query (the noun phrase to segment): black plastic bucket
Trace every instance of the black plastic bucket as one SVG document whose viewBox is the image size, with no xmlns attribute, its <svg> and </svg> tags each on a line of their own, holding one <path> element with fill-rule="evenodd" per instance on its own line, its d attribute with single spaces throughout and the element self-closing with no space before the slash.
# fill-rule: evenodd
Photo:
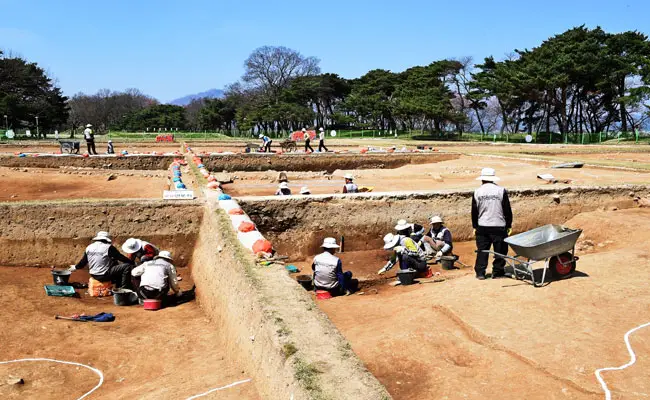
<svg viewBox="0 0 650 400">
<path fill-rule="evenodd" d="M 412 269 L 407 269 L 409 270 L 398 270 L 397 275 L 398 279 L 402 285 L 410 285 L 414 283 L 415 277 L 417 273 L 418 272 Z"/>
<path fill-rule="evenodd" d="M 128 289 L 118 289 L 114 290 L 113 289 L 114 304 L 118 306 L 129 306 L 138 303 L 138 298 L 137 294 L 133 291 Z"/>
<path fill-rule="evenodd" d="M 53 277 L 53 282 L 55 285 L 64 286 L 69 285 L 69 280 L 71 273 L 71 271 L 67 270 L 52 270 L 51 273 Z"/>
<path fill-rule="evenodd" d="M 312 288 L 312 277 L 308 275 L 300 275 L 296 277 L 296 279 L 301 286 L 307 290 L 311 290 Z"/>
<path fill-rule="evenodd" d="M 440 260 L 441 265 L 443 270 L 451 270 L 456 269 L 455 265 L 455 261 L 458 259 L 457 256 L 442 256 Z"/>
</svg>

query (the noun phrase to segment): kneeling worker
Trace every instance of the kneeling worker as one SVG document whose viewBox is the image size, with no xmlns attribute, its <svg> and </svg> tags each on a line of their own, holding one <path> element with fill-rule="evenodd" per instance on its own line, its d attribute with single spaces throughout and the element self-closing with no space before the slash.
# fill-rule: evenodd
<svg viewBox="0 0 650 400">
<path fill-rule="evenodd" d="M 433 216 L 430 221 L 431 227 L 424 238 L 425 243 L 429 245 L 432 250 L 436 252 L 435 257 L 439 259 L 440 257 L 452 254 L 453 246 L 451 233 L 448 228 L 444 226 L 444 220 L 439 216 Z"/>
<path fill-rule="evenodd" d="M 146 262 L 133 269 L 132 273 L 133 277 L 140 278 L 140 282 L 138 290 L 138 294 L 142 299 L 160 300 L 167 295 L 170 288 L 177 296 L 181 296 L 182 292 L 179 287 L 176 272 L 170 252 L 166 251 L 161 251 L 154 260 Z"/>
<path fill-rule="evenodd" d="M 152 244 L 137 238 L 128 238 L 122 246 L 122 250 L 127 253 L 127 257 L 133 261 L 134 263 L 139 264 L 149 261 L 153 260 L 155 256 L 159 255 L 159 249 Z"/>
<path fill-rule="evenodd" d="M 314 286 L 316 290 L 325 290 L 330 292 L 333 296 L 348 295 L 352 294 L 352 272 L 349 271 L 345 272 L 342 271 L 342 263 L 340 259 L 334 255 L 335 251 L 340 247 L 336 242 L 336 238 L 325 238 L 321 247 L 325 250 L 314 258 L 312 266 Z"/>
<path fill-rule="evenodd" d="M 378 274 L 383 274 L 391 269 L 399 261 L 401 271 L 402 270 L 414 269 L 428 277 L 432 276 L 432 271 L 427 265 L 424 253 L 418 244 L 410 237 L 389 233 L 384 238 L 384 249 L 393 251 L 390 260 L 378 272 Z"/>
<path fill-rule="evenodd" d="M 91 276 L 96 280 L 100 282 L 112 282 L 120 288 L 129 288 L 131 280 L 131 271 L 133 267 L 133 261 L 123 255 L 112 245 L 112 241 L 108 233 L 109 232 L 101 231 L 92 239 L 94 241 L 87 247 L 81 260 L 75 265 L 68 268 L 71 272 L 89 265 L 89 271 Z"/>
<path fill-rule="evenodd" d="M 344 175 L 345 183 L 345 184 L 343 188 L 343 193 L 358 193 L 359 189 L 357 185 L 353 182 L 354 178 L 352 174 L 348 173 Z"/>
</svg>

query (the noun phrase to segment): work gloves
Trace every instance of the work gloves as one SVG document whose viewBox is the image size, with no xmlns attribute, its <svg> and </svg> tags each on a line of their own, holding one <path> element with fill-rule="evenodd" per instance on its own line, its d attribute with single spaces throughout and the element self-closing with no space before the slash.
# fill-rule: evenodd
<svg viewBox="0 0 650 400">
<path fill-rule="evenodd" d="M 68 271 L 72 272 L 76 271 L 76 266 L 74 265 L 70 265 L 68 269 Z"/>
<path fill-rule="evenodd" d="M 443 256 L 443 252 L 442 251 L 438 251 L 435 256 L 438 260 L 439 259 Z"/>
<path fill-rule="evenodd" d="M 393 267 L 391 265 L 388 261 L 378 272 L 378 274 L 381 275 L 385 273 Z"/>
</svg>

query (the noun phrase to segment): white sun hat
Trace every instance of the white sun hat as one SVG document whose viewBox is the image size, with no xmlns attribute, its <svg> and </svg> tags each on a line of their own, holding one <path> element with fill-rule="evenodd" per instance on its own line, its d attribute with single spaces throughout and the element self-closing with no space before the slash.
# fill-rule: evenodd
<svg viewBox="0 0 650 400">
<path fill-rule="evenodd" d="M 324 130 L 324 128 L 322 127 L 318 129 L 320 130 L 318 131 L 323 132 Z"/>
<path fill-rule="evenodd" d="M 87 124 L 86 127 L 87 128 L 89 128 L 93 126 L 91 124 Z"/>
<path fill-rule="evenodd" d="M 383 239 L 385 244 L 384 247 L 385 250 L 389 250 L 393 248 L 398 244 L 399 240 L 400 239 L 398 235 L 394 235 L 391 233 L 386 234 Z"/>
<path fill-rule="evenodd" d="M 289 186 L 287 182 L 282 182 L 279 184 L 279 188 L 282 189 L 289 189 Z"/>
<path fill-rule="evenodd" d="M 108 232 L 104 231 L 99 231 L 94 238 L 91 239 L 94 241 L 105 241 L 111 243 L 112 241 Z"/>
<path fill-rule="evenodd" d="M 431 217 L 430 222 L 431 224 L 438 223 L 443 223 L 443 220 L 441 216 L 436 215 L 436 216 Z"/>
<path fill-rule="evenodd" d="M 258 138 L 261 139 L 262 139 L 264 135 L 263 134 L 259 134 Z"/>
<path fill-rule="evenodd" d="M 395 230 L 400 231 L 410 228 L 411 226 L 406 220 L 402 219 L 398 221 L 396 227 L 395 225 Z"/>
<path fill-rule="evenodd" d="M 160 251 L 158 255 L 154 258 L 156 259 L 160 259 L 159 258 L 165 259 L 171 262 L 173 262 L 173 260 L 170 252 L 168 251 Z"/>
<path fill-rule="evenodd" d="M 495 171 L 493 168 L 483 168 L 481 172 L 481 176 L 480 176 L 475 180 L 484 181 L 495 182 L 500 181 L 500 178 L 496 176 Z"/>
<path fill-rule="evenodd" d="M 140 250 L 142 248 L 142 244 L 141 241 L 135 238 L 130 238 L 126 240 L 122 246 L 122 250 L 126 253 L 129 254 L 133 254 Z"/>
<path fill-rule="evenodd" d="M 302 132 L 306 132 L 306 129 L 304 128 L 302 128 Z"/>
<path fill-rule="evenodd" d="M 311 192 L 307 186 L 303 187 L 302 187 L 300 191 L 300 194 L 311 194 Z"/>
<path fill-rule="evenodd" d="M 326 248 L 335 249 L 341 247 L 336 243 L 336 239 L 331 237 L 327 237 L 329 238 L 325 238 L 321 247 Z"/>
<path fill-rule="evenodd" d="M 354 180 L 354 176 L 350 173 L 348 173 L 344 175 L 344 179 Z"/>
</svg>

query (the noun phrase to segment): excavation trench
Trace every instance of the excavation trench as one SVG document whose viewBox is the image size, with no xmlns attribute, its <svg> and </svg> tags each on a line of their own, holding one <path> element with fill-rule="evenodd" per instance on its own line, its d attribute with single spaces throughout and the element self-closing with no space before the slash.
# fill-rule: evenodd
<svg viewBox="0 0 650 400">
<path fill-rule="evenodd" d="M 90 168 L 124 170 L 166 170 L 175 159 L 183 156 L 180 154 L 172 156 L 164 155 L 139 155 L 117 156 L 100 155 L 100 156 L 85 157 L 78 155 L 31 155 L 24 157 L 19 157 L 15 155 L 4 155 L 0 156 L 0 167 L 43 168 L 79 167 Z"/>
</svg>

